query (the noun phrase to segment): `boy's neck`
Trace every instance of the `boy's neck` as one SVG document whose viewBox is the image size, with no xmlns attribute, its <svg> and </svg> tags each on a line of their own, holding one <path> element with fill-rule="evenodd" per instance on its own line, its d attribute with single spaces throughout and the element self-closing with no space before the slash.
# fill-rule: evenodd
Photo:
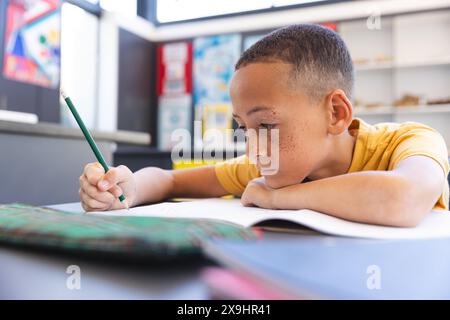
<svg viewBox="0 0 450 320">
<path fill-rule="evenodd" d="M 330 177 L 340 175 L 347 173 L 350 168 L 352 162 L 354 149 L 356 144 L 357 136 L 356 135 L 352 135 L 346 130 L 345 133 L 334 137 L 335 139 L 332 144 L 332 148 L 329 153 L 329 155 L 322 165 L 308 176 L 308 180 L 316 180 Z"/>
</svg>

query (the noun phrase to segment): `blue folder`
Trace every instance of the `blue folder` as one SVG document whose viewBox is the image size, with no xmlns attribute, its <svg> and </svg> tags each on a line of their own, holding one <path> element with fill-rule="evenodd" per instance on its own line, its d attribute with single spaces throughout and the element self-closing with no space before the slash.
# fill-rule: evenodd
<svg viewBox="0 0 450 320">
<path fill-rule="evenodd" d="M 216 241 L 207 243 L 205 251 L 208 256 L 219 263 L 231 268 L 278 290 L 284 290 L 296 298 L 341 299 L 450 299 L 450 238 L 427 240 L 367 240 L 347 238 L 323 237 L 317 236 L 296 240 L 267 240 L 247 243 L 231 241 Z"/>
</svg>

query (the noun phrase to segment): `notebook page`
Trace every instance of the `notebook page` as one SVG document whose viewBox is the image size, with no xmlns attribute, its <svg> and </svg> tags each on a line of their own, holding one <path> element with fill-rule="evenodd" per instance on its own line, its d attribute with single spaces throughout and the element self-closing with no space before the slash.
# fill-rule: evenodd
<svg viewBox="0 0 450 320">
<path fill-rule="evenodd" d="M 193 218 L 214 219 L 234 223 L 247 228 L 260 222 L 272 219 L 279 219 L 294 222 L 320 232 L 333 235 L 362 238 L 383 239 L 418 239 L 442 237 L 450 237 L 450 211 L 432 211 L 419 226 L 412 228 L 385 227 L 348 221 L 310 210 L 272 210 L 253 207 L 246 207 L 242 206 L 239 199 L 229 199 L 215 198 L 173 203 L 163 203 L 124 210 L 119 210 L 95 213 L 95 214 L 118 215 L 154 216 L 176 218 Z"/>
</svg>

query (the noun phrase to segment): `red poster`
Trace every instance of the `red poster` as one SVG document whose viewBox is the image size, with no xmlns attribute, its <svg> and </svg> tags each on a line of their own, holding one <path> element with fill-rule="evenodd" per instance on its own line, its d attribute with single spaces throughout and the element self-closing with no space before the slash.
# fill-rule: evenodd
<svg viewBox="0 0 450 320">
<path fill-rule="evenodd" d="M 337 24 L 334 22 L 322 22 L 324 23 L 319 23 L 319 25 L 326 27 L 336 32 L 337 32 Z"/>
<path fill-rule="evenodd" d="M 192 43 L 186 42 L 179 42 L 159 46 L 157 54 L 157 69 L 158 67 L 157 92 L 158 96 L 176 96 L 188 94 L 191 94 L 192 90 Z"/>
</svg>

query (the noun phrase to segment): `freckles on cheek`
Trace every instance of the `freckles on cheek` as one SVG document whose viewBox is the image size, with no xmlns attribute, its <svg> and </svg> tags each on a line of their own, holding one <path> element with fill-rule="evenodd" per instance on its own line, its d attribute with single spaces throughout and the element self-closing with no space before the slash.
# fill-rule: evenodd
<svg viewBox="0 0 450 320">
<path fill-rule="evenodd" d="M 310 156 L 306 150 L 303 141 L 296 135 L 288 134 L 280 138 L 279 150 L 280 164 L 280 169 L 284 172 L 294 174 L 294 171 L 296 174 L 303 175 L 309 169 L 311 160 Z M 300 128 L 296 128 L 297 131 L 304 131 Z"/>
<path fill-rule="evenodd" d="M 295 150 L 293 150 L 296 146 L 296 144 L 293 136 L 288 135 L 288 136 L 282 138 L 284 139 L 280 139 L 280 145 L 279 143 L 280 149 L 280 153 L 281 151 L 284 153 L 291 153 Z"/>
<path fill-rule="evenodd" d="M 301 141 L 298 137 L 298 136 L 291 133 L 281 134 L 280 132 L 279 145 L 280 154 L 291 155 L 295 154 L 300 151 L 301 153 Z M 296 128 L 294 128 L 294 131 L 299 130 Z"/>
<path fill-rule="evenodd" d="M 294 167 L 296 167 L 300 159 L 296 155 L 302 152 L 301 151 L 298 142 L 292 135 L 286 135 L 280 139 L 279 147 L 279 151 L 280 171 L 287 172 Z"/>
</svg>

